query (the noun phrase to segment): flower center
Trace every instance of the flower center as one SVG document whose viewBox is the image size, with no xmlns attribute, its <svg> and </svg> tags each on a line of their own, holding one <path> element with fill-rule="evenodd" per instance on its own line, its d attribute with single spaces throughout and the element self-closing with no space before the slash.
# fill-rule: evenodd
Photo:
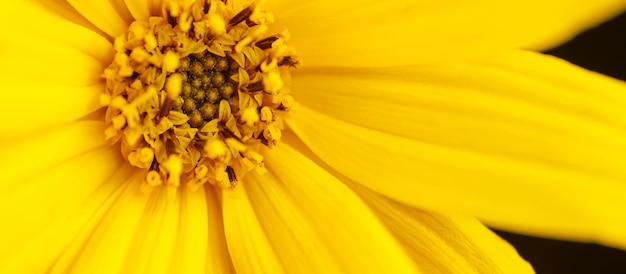
<svg viewBox="0 0 626 274">
<path fill-rule="evenodd" d="M 216 118 L 221 100 L 227 100 L 232 112 L 236 113 L 239 109 L 239 102 L 234 81 L 230 80 L 230 75 L 234 75 L 238 72 L 236 66 L 231 70 L 231 64 L 228 58 L 217 56 L 208 52 L 198 54 L 194 54 L 181 59 L 181 64 L 177 72 L 181 73 L 183 82 L 180 96 L 174 100 L 171 110 L 181 112 L 187 115 L 189 118 L 188 124 L 194 128 L 201 128 L 208 122 Z"/>
<path fill-rule="evenodd" d="M 174 190 L 181 185 L 196 189 L 207 183 L 225 188 L 233 187 L 249 171 L 264 172 L 262 149 L 273 147 L 280 138 L 284 117 L 293 105 L 293 99 L 288 93 L 289 68 L 297 65 L 297 59 L 292 49 L 284 45 L 289 33 L 265 35 L 273 16 L 261 10 L 259 1 L 244 3 L 240 1 L 193 1 L 173 0 L 164 2 L 161 16 L 154 16 L 145 21 L 135 21 L 130 25 L 126 34 L 116 39 L 114 45 L 116 53 L 113 61 L 103 73 L 108 85 L 100 100 L 107 108 L 105 119 L 107 125 L 105 136 L 108 143 L 121 146 L 121 152 L 130 164 L 148 171 L 143 186 L 146 190 L 164 184 Z"/>
</svg>

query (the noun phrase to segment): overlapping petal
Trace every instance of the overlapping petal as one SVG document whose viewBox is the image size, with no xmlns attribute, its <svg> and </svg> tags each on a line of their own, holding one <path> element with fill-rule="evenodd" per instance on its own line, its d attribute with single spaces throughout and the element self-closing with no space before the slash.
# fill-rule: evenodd
<svg viewBox="0 0 626 274">
<path fill-rule="evenodd" d="M 224 273 L 235 273 L 235 271 L 226 242 L 222 209 L 220 202 L 220 197 L 214 189 L 207 188 L 204 192 L 205 198 L 205 203 L 200 204 L 197 197 L 195 202 L 197 207 L 204 207 L 205 209 L 192 208 L 193 204 L 188 202 L 189 212 L 193 212 L 206 211 L 208 221 L 206 226 L 206 230 L 197 227 L 197 223 L 199 219 L 191 220 L 187 220 L 186 226 L 200 234 L 206 234 L 207 242 L 207 248 L 205 262 L 205 273 L 213 273 L 217 274 Z M 198 195 L 188 190 L 184 192 L 189 196 Z M 196 215 L 195 218 L 200 218 L 200 215 Z M 197 242 L 193 238 L 191 242 Z M 189 236 L 194 237 L 193 234 Z"/>
<path fill-rule="evenodd" d="M 23 186 L 23 182 L 46 171 L 56 167 L 78 156 L 95 150 L 105 145 L 103 138 L 101 138 L 101 132 L 104 128 L 101 122 L 89 121 L 79 121 L 60 127 L 42 132 L 37 135 L 21 136 L 11 136 L 13 139 L 0 139 L 0 149 L 3 153 L 0 156 L 0 165 L 3 169 L 0 184 L 0 189 L 6 192 L 11 189 L 15 189 Z M 116 164 L 114 162 L 105 164 Z"/>
<path fill-rule="evenodd" d="M 117 183 L 117 190 L 106 199 L 96 201 L 100 203 L 96 211 L 89 212 L 94 215 L 81 233 L 75 235 L 76 239 L 59 258 L 62 263 L 53 266 L 61 272 L 69 270 L 79 272 L 88 272 L 94 269 L 109 273 L 121 273 L 126 268 L 134 269 L 137 262 L 128 259 L 140 255 L 131 253 L 135 244 L 135 238 L 143 232 L 139 230 L 143 222 L 147 222 L 141 218 L 146 215 L 149 210 L 149 202 L 152 196 L 141 192 L 139 188 L 144 175 L 136 172 L 113 178 L 112 182 Z"/>
<path fill-rule="evenodd" d="M 303 70 L 294 77 L 294 90 L 300 90 L 299 97 L 304 106 L 290 124 L 307 145 L 327 163 L 349 178 L 400 201 L 420 207 L 468 212 L 494 225 L 522 232 L 598 242 L 625 248 L 626 205 L 620 197 L 626 192 L 626 172 L 623 161 L 626 150 L 626 124 L 622 111 L 626 105 L 626 86 L 622 83 L 575 67 L 552 58 L 530 53 L 510 52 L 485 56 L 473 56 L 456 63 L 404 68 Z"/>
<path fill-rule="evenodd" d="M 290 42 L 298 51 L 305 66 L 377 66 L 411 64 L 425 60 L 447 57 L 452 52 L 474 48 L 503 46 L 530 49 L 543 49 L 563 42 L 579 32 L 620 12 L 626 5 L 624 1 L 614 0 L 592 1 L 577 1 L 575 5 L 570 1 L 555 0 L 541 1 L 503 1 L 491 0 L 469 1 L 460 0 L 450 1 L 415 0 L 381 1 L 377 0 L 353 1 L 314 0 L 308 1 L 270 0 L 267 4 L 269 10 L 276 14 L 277 32 L 287 28 L 294 38 Z"/>
<path fill-rule="evenodd" d="M 168 191 L 166 187 L 157 188 L 149 195 L 139 192 L 135 195 L 150 196 L 144 205 L 143 214 L 138 218 L 139 224 L 134 230 L 133 240 L 128 247 L 123 269 L 123 272 L 134 273 L 170 273 L 176 270 L 177 266 L 173 264 L 173 260 L 179 250 L 175 249 L 179 236 L 179 227 L 181 218 L 180 199 L 180 194 L 173 196 Z M 190 265 L 188 270 L 203 270 L 204 264 Z M 144 178 L 137 180 L 131 183 L 135 185 L 140 185 Z M 205 218 L 197 221 L 204 224 Z M 198 244 L 202 245 L 206 242 L 199 242 Z M 87 267 L 84 269 L 91 269 L 91 267 Z"/>
<path fill-rule="evenodd" d="M 315 163 L 290 146 L 284 144 L 268 155 L 267 162 L 270 174 L 259 175 L 253 174 L 250 181 L 246 181 L 245 187 L 256 214 L 274 250 L 288 273 L 380 273 L 384 272 L 403 273 L 416 273 L 417 269 L 399 244 L 358 196 L 350 189 Z"/>
<path fill-rule="evenodd" d="M 113 48 L 104 36 L 80 14 L 64 1 L 58 0 L 47 1 L 27 0 L 11 3 L 11 8 L 5 8 L 0 11 L 0 22 L 3 26 L 3 34 L 0 38 L 0 47 L 3 61 L 9 58 L 21 58 L 24 63 L 31 63 L 31 67 L 38 67 L 49 68 L 50 73 L 56 73 L 49 66 L 57 65 L 56 70 L 60 70 L 57 63 L 46 59 L 39 59 L 39 55 L 50 56 L 58 53 L 62 54 L 69 50 L 85 54 L 93 57 L 104 64 L 108 63 L 112 58 Z M 80 64 L 74 65 L 73 70 L 65 61 L 62 65 L 70 72 L 82 73 Z M 37 77 L 45 77 L 46 73 L 38 73 Z"/>
<path fill-rule="evenodd" d="M 532 267 L 519 256 L 514 248 L 474 218 L 463 216 L 449 216 L 439 213 L 421 210 L 397 202 L 355 184 L 350 184 L 381 218 L 389 229 L 398 238 L 420 267 L 424 269 L 426 273 L 534 273 Z"/>
<path fill-rule="evenodd" d="M 66 1 L 90 22 L 108 35 L 114 38 L 121 35 L 126 31 L 128 26 L 133 20 L 133 18 L 126 5 L 124 0 L 112 0 L 108 1 L 90 0 L 68 0 Z"/>
<path fill-rule="evenodd" d="M 0 13 L 0 22 L 7 27 L 0 41 L 0 56 L 2 60 L 0 67 L 4 88 L 3 98 L 0 102 L 0 133 L 2 139 L 17 138 L 24 133 L 46 129 L 73 121 L 99 108 L 98 96 L 104 87 L 101 75 L 112 50 L 108 41 L 98 34 L 69 20 L 51 13 L 43 3 L 35 3 L 28 1 L 21 1 L 16 4 L 16 9 L 3 9 Z M 24 21 L 25 17 L 34 19 Z M 52 5 L 55 1 L 46 3 Z"/>
<path fill-rule="evenodd" d="M 271 243 L 262 227 L 250 201 L 248 192 L 243 187 L 239 187 L 232 190 L 223 192 L 222 201 L 225 235 L 231 259 L 233 260 L 233 265 L 237 273 L 287 273 L 287 272 L 272 247 Z"/>
<path fill-rule="evenodd" d="M 156 15 L 160 14 L 161 10 L 161 0 L 125 0 L 125 3 L 128 9 L 132 16 L 136 20 L 143 21 L 147 21 L 149 16 Z"/>
<path fill-rule="evenodd" d="M 42 273 L 47 271 L 59 258 L 69 244 L 82 234 L 91 232 L 91 230 L 83 231 L 88 223 L 98 223 L 99 219 L 92 219 L 96 213 L 116 190 L 118 186 L 112 178 L 121 176 L 126 177 L 131 174 L 127 170 L 115 171 L 121 164 L 121 158 L 107 147 L 101 147 L 78 155 L 69 160 L 58 163 L 42 173 L 33 172 L 29 178 L 19 181 L 12 181 L 12 186 L 3 185 L 3 197 L 0 201 L 0 221 L 4 224 L 0 229 L 0 241 L 2 245 L 0 252 L 0 273 Z"/>
</svg>

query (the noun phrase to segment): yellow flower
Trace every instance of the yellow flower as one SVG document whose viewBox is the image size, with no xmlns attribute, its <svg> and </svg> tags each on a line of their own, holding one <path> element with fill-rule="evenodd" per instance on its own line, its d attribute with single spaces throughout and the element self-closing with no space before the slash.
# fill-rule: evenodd
<svg viewBox="0 0 626 274">
<path fill-rule="evenodd" d="M 494 226 L 526 233 L 600 243 L 626 249 L 626 170 L 623 157 L 626 153 L 626 84 L 527 50 L 548 48 L 626 7 L 623 1 L 518 1 L 272 1 L 165 1 L 120 0 L 108 1 L 48 1 L 16 1 L 0 11 L 2 26 L 0 76 L 4 85 L 0 109 L 0 163 L 2 167 L 0 214 L 1 273 L 12 273 L 374 273 L 527 273 L 533 270 L 514 250 L 474 218 Z M 206 91 L 205 109 L 195 100 L 185 109 L 185 88 L 206 73 L 220 94 Z"/>
</svg>

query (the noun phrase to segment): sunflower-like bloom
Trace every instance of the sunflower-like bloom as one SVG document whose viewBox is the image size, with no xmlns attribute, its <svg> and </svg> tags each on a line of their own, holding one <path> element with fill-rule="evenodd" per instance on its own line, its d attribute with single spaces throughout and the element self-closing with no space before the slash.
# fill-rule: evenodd
<svg viewBox="0 0 626 274">
<path fill-rule="evenodd" d="M 28 1 L 14 1 L 1 8 L 0 76 L 4 85 L 0 105 L 0 194 L 0 273 L 529 273 L 533 270 L 514 249 L 487 229 L 478 219 L 493 226 L 525 233 L 599 243 L 626 249 L 626 84 L 528 50 L 546 49 L 619 12 L 626 4 L 621 1 L 500 1 L 490 0 L 462 1 L 194 0 Z"/>
</svg>

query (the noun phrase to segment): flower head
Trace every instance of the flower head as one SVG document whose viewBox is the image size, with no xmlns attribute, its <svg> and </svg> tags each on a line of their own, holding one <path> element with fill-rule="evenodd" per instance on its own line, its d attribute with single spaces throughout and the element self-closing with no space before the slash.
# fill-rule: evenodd
<svg viewBox="0 0 626 274">
<path fill-rule="evenodd" d="M 623 8 L 622 1 L 593 1 L 563 10 L 561 1 L 471 1 L 420 2 L 416 1 L 251 1 L 237 0 L 91 1 L 20 1 L 0 13 L 5 32 L 0 49 L 5 96 L 0 102 L 2 182 L 2 267 L 4 272 L 255 273 L 473 273 L 532 273 L 532 268 L 509 246 L 474 218 L 505 228 L 626 247 L 623 194 L 626 175 L 623 168 L 626 84 L 575 67 L 565 62 L 523 50 L 551 46 Z"/>
</svg>

